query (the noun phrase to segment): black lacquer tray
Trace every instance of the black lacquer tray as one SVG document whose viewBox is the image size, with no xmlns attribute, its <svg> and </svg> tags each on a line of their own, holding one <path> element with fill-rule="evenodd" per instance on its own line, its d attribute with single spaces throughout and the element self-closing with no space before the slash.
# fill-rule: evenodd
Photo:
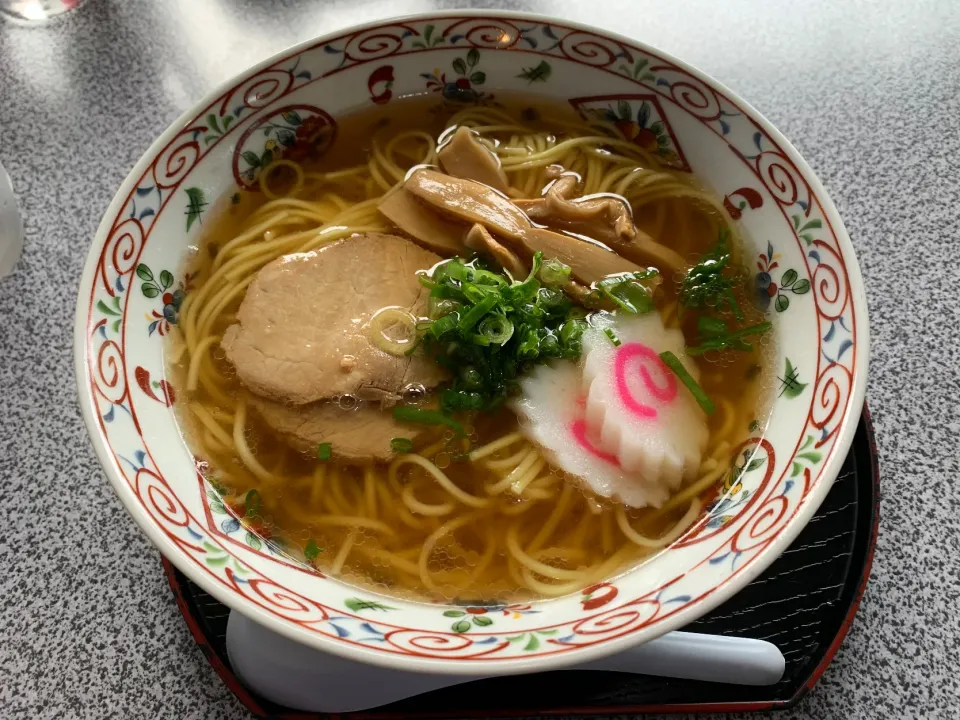
<svg viewBox="0 0 960 720">
<path fill-rule="evenodd" d="M 836 482 L 818 512 L 787 551 L 758 578 L 730 600 L 684 630 L 770 640 L 780 648 L 786 660 L 785 674 L 778 684 L 766 687 L 749 687 L 604 672 L 579 671 L 573 680 L 567 670 L 561 683 L 555 673 L 493 678 L 472 683 L 472 691 L 464 694 L 456 685 L 365 712 L 343 714 L 344 718 L 371 720 L 435 717 L 603 716 L 650 713 L 742 711 L 785 708 L 796 703 L 817 681 L 836 652 L 850 626 L 867 583 L 878 527 L 879 471 L 870 416 L 865 407 L 853 445 Z M 288 710 L 252 694 L 238 681 L 227 659 L 225 635 L 229 611 L 164 560 L 167 576 L 184 616 L 200 648 L 226 684 L 256 716 L 267 718 L 307 720 L 326 716 Z M 511 707 L 503 707 L 503 698 L 511 698 Z"/>
</svg>

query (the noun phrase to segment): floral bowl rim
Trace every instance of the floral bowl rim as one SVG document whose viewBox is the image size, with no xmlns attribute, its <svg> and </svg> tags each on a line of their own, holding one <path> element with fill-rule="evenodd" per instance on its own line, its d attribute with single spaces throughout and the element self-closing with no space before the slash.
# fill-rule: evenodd
<svg viewBox="0 0 960 720">
<path fill-rule="evenodd" d="M 639 41 L 579 23 L 528 13 L 475 10 L 430 12 L 369 22 L 339 29 L 292 46 L 228 79 L 185 112 L 151 145 L 125 179 L 104 215 L 85 263 L 77 301 L 74 338 L 74 360 L 82 415 L 99 461 L 123 504 L 147 536 L 176 567 L 219 601 L 292 640 L 359 661 L 411 671 L 467 675 L 495 675 L 547 670 L 587 662 L 647 641 L 681 627 L 722 603 L 759 575 L 792 542 L 817 509 L 836 478 L 854 436 L 865 393 L 869 350 L 869 328 L 862 280 L 854 250 L 837 211 L 817 177 L 795 149 L 760 113 L 721 83 L 671 55 Z M 379 648 L 336 641 L 338 637 L 312 631 L 212 579 L 200 569 L 144 509 L 121 470 L 117 454 L 110 446 L 91 384 L 91 370 L 96 362 L 91 345 L 91 313 L 99 262 L 119 218 L 142 177 L 170 143 L 218 99 L 284 59 L 377 28 L 456 20 L 513 23 L 530 23 L 569 31 L 567 37 L 580 34 L 658 59 L 732 105 L 775 146 L 778 157 L 787 162 L 808 192 L 808 205 L 815 201 L 835 240 L 834 253 L 840 263 L 856 331 L 845 399 L 834 378 L 828 380 L 822 394 L 811 401 L 811 418 L 817 401 L 831 412 L 830 446 L 814 480 L 806 470 L 803 475 L 809 487 L 792 514 L 743 568 L 696 598 L 683 597 L 682 607 L 652 621 L 601 640 L 572 646 L 564 651 L 524 655 L 446 657 L 439 651 L 379 652 Z M 627 612 L 622 605 L 581 621 L 595 624 L 576 632 L 603 632 L 604 623 L 616 625 Z M 429 629 L 427 641 L 441 645 L 452 642 L 445 634 Z M 775 191 L 786 181 L 769 171 Z M 598 602 L 585 593 L 584 610 Z M 290 596 L 277 595 L 281 603 Z M 510 49 L 492 48 L 498 53 Z"/>
</svg>

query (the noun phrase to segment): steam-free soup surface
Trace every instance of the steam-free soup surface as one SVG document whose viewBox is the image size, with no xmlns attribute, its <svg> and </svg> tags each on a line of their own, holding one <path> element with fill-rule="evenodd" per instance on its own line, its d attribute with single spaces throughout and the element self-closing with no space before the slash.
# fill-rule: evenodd
<svg viewBox="0 0 960 720">
<path fill-rule="evenodd" d="M 204 234 L 188 269 L 192 282 L 169 348 L 183 434 L 227 512 L 235 514 L 260 541 L 345 582 L 403 597 L 472 603 L 510 602 L 567 594 L 631 568 L 694 525 L 724 479 L 751 425 L 762 418 L 771 339 L 746 287 L 740 238 L 719 204 L 692 176 L 660 166 L 658 158 L 594 118 L 580 118 L 565 106 L 500 96 L 488 106 L 442 103 L 435 97 L 405 99 L 340 118 L 335 139 L 321 127 L 260 177 L 256 190 L 231 192 L 205 219 Z M 706 438 L 693 466 L 642 497 L 659 500 L 649 507 L 633 507 L 563 466 L 558 452 L 529 438 L 544 437 L 537 412 L 515 414 L 518 398 L 536 404 L 535 394 L 562 376 L 580 384 L 579 339 L 541 368 L 527 399 L 519 383 L 543 358 L 519 364 L 521 375 L 498 404 L 479 392 L 456 395 L 499 407 L 448 412 L 437 425 L 443 391 L 465 387 L 464 367 L 446 367 L 417 339 L 445 310 L 414 274 L 454 254 L 401 230 L 377 209 L 387 196 L 412 205 L 435 237 L 455 243 L 472 231 L 470 246 L 457 253 L 471 269 L 483 267 L 507 287 L 534 263 L 526 242 L 555 242 L 558 236 L 584 243 L 585 229 L 632 264 L 661 271 L 638 285 L 652 299 L 654 326 L 679 330 L 676 349 L 715 411 L 696 410 Z M 473 128 L 457 142 L 479 141 L 495 164 L 464 165 L 492 188 L 505 181 L 503 201 L 538 219 L 512 237 L 496 224 L 478 229 L 404 183 L 411 168 L 425 164 L 453 173 L 452 160 L 437 159 L 436 139 L 453 126 Z M 556 346 L 563 322 L 602 317 L 606 327 L 630 327 L 631 314 L 587 278 L 592 269 L 574 266 L 569 283 L 548 296 L 570 314 L 556 319 Z M 552 217 L 537 203 L 545 188 L 565 177 L 573 196 L 624 197 L 627 215 L 601 222 Z M 716 251 L 721 237 L 728 253 L 728 295 L 697 301 L 687 273 Z M 703 317 L 728 329 L 760 328 L 743 344 L 697 354 L 704 341 Z M 395 407 L 437 412 L 428 423 L 396 420 Z M 631 227 L 655 243 L 639 255 L 621 235 Z M 395 314 L 375 322 L 382 296 Z M 415 315 L 420 327 L 406 327 L 403 312 Z M 620 462 L 596 451 L 594 462 Z M 372 322 L 380 338 L 369 347 Z"/>
</svg>

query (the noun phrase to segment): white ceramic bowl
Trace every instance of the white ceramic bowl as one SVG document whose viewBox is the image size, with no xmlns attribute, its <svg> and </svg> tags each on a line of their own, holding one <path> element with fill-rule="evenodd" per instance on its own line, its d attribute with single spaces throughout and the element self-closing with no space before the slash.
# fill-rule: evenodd
<svg viewBox="0 0 960 720">
<path fill-rule="evenodd" d="M 218 600 L 294 640 L 357 660 L 416 671 L 478 675 L 542 670 L 589 661 L 685 625 L 733 595 L 762 571 L 789 545 L 826 496 L 851 443 L 862 406 L 868 362 L 868 323 L 860 273 L 848 236 L 824 188 L 792 146 L 757 112 L 725 87 L 678 60 L 638 42 L 570 23 L 527 15 L 458 12 L 378 22 L 301 44 L 239 74 L 188 111 L 153 144 L 123 183 L 97 231 L 82 277 L 76 313 L 75 363 L 83 414 L 102 466 L 128 510 L 147 535 L 178 568 Z M 435 92 L 457 102 L 506 91 L 542 94 L 585 108 L 610 107 L 634 117 L 645 103 L 650 115 L 645 128 L 664 138 L 657 150 L 678 168 L 695 172 L 725 203 L 752 243 L 751 262 L 777 334 L 776 368 L 782 378 L 765 435 L 749 439 L 738 454 L 735 489 L 673 546 L 620 578 L 562 599 L 520 606 L 469 608 L 403 602 L 323 578 L 288 560 L 242 528 L 206 490 L 178 430 L 164 373 L 163 338 L 177 314 L 171 295 L 180 285 L 185 252 L 202 230 L 187 208 L 195 201 L 211 203 L 257 172 L 250 164 L 273 138 L 268 121 L 329 117 L 412 93 Z"/>
</svg>

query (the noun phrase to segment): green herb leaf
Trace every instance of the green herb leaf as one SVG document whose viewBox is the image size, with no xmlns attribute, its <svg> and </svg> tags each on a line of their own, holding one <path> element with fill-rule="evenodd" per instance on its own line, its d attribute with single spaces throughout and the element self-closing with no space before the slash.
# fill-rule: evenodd
<svg viewBox="0 0 960 720">
<path fill-rule="evenodd" d="M 311 562 L 323 551 L 317 544 L 313 538 L 310 538 L 307 542 L 304 551 L 304 555 L 307 560 Z"/>
<path fill-rule="evenodd" d="M 754 347 L 743 339 L 754 335 L 759 335 L 769 331 L 772 327 L 771 322 L 763 322 L 742 329 L 713 336 L 699 338 L 700 345 L 686 348 L 686 354 L 696 356 L 712 350 L 720 350 L 731 349 L 745 351 L 751 351 Z"/>
<path fill-rule="evenodd" d="M 395 406 L 393 412 L 393 418 L 399 421 L 418 424 L 431 425 L 444 425 L 450 427 L 459 435 L 464 435 L 464 430 L 462 424 L 451 418 L 441 411 L 407 406 Z"/>
<path fill-rule="evenodd" d="M 653 311 L 655 307 L 650 290 L 641 283 L 657 275 L 657 270 L 651 270 L 614 276 L 596 283 L 596 288 L 620 308 L 631 314 L 640 314 Z"/>
<path fill-rule="evenodd" d="M 660 354 L 660 358 L 664 363 L 680 380 L 690 392 L 694 398 L 707 415 L 711 415 L 715 410 L 715 406 L 713 403 L 675 354 L 669 351 L 666 351 Z"/>
<path fill-rule="evenodd" d="M 245 510 L 245 517 L 250 518 L 256 516 L 259 512 L 261 505 L 261 498 L 259 493 L 256 489 L 252 489 L 246 493 L 244 502 Z"/>
<path fill-rule="evenodd" d="M 331 443 L 320 443 L 317 447 L 317 459 L 320 461 L 329 461 L 332 456 L 332 447 Z"/>
<path fill-rule="evenodd" d="M 701 258 L 699 262 L 690 269 L 681 284 L 680 295 L 680 303 L 683 308 L 702 308 L 714 306 L 719 310 L 728 309 L 739 321 L 743 320 L 742 312 L 735 298 L 733 290 L 735 284 L 741 280 L 740 273 L 731 267 L 732 256 L 728 244 L 729 231 L 725 228 L 720 233 L 716 246 Z"/>
<path fill-rule="evenodd" d="M 407 454 L 413 452 L 414 447 L 413 443 L 410 439 L 398 437 L 391 440 L 391 449 L 394 453 L 401 454 Z"/>
</svg>

